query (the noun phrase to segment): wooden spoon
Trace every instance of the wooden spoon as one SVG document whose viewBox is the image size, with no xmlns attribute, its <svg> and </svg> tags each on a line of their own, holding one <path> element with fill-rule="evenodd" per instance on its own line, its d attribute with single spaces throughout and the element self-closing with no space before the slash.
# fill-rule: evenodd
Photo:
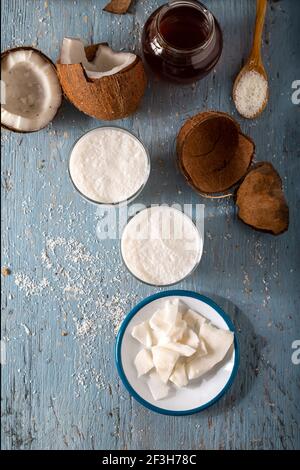
<svg viewBox="0 0 300 470">
<path fill-rule="evenodd" d="M 237 109 L 245 118 L 252 119 L 258 117 L 262 113 L 265 108 L 267 104 L 269 95 L 268 84 L 268 78 L 262 61 L 261 50 L 262 36 L 266 13 L 267 4 L 267 0 L 257 0 L 256 17 L 254 38 L 253 43 L 252 49 L 249 57 L 246 63 L 239 73 L 235 80 L 233 88 L 233 99 L 236 105 L 236 92 L 237 86 L 242 77 L 248 72 L 254 71 L 261 75 L 265 79 L 267 83 L 267 89 L 265 98 L 263 103 L 258 111 L 253 115 L 249 116 L 243 115 L 237 107 Z"/>
</svg>

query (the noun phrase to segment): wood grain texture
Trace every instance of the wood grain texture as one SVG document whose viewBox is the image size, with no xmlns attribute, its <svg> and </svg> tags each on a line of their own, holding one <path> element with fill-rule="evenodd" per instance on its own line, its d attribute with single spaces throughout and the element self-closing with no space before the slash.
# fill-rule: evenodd
<svg viewBox="0 0 300 470">
<path fill-rule="evenodd" d="M 294 449 L 300 446 L 299 417 L 299 367 L 291 363 L 292 342 L 300 337 L 299 298 L 299 108 L 291 102 L 291 83 L 299 77 L 299 2 L 292 0 L 269 2 L 264 34 L 263 55 L 270 82 L 270 103 L 260 119 L 254 122 L 243 120 L 236 112 L 230 98 L 233 80 L 250 51 L 256 4 L 253 0 L 206 0 L 207 5 L 216 15 L 224 29 L 224 51 L 216 71 L 195 86 L 177 87 L 151 79 L 140 110 L 132 117 L 116 123 L 138 134 L 150 151 L 152 163 L 152 177 L 138 201 L 146 204 L 162 202 L 205 203 L 205 251 L 197 273 L 178 286 L 210 295 L 230 314 L 238 328 L 242 356 L 239 374 L 230 392 L 211 408 L 199 414 L 181 418 L 156 415 L 143 408 L 129 397 L 119 380 L 113 361 L 114 336 L 112 310 L 120 315 L 117 293 L 122 303 L 121 315 L 132 307 L 135 302 L 157 290 L 140 284 L 120 267 L 117 242 L 98 241 L 95 228 L 102 215 L 74 192 L 68 177 L 67 164 L 70 149 L 76 138 L 100 123 L 85 116 L 66 102 L 51 127 L 33 135 L 19 135 L 2 132 L 2 266 L 10 266 L 12 274 L 2 279 L 2 335 L 6 348 L 6 363 L 2 369 L 2 448 L 10 449 Z M 234 114 L 246 134 L 256 141 L 256 159 L 271 161 L 282 176 L 290 209 L 290 227 L 288 232 L 277 238 L 252 231 L 237 220 L 232 200 L 203 200 L 188 187 L 175 166 L 175 137 L 186 118 L 206 109 L 217 109 Z M 164 1 L 136 0 L 129 15 L 115 16 L 101 11 L 108 0 L 2 0 L 2 49 L 23 44 L 34 45 L 56 60 L 63 36 L 81 36 L 92 42 L 108 41 L 115 49 L 139 50 L 141 29 L 149 13 Z M 80 329 L 82 318 L 94 319 L 98 328 L 85 335 Z"/>
</svg>

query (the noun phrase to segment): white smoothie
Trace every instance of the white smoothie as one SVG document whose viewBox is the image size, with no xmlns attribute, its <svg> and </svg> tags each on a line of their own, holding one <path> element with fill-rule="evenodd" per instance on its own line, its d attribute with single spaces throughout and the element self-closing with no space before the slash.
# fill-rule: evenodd
<svg viewBox="0 0 300 470">
<path fill-rule="evenodd" d="M 170 207 L 160 206 L 145 209 L 140 212 L 129 221 L 122 234 L 121 249 L 123 259 L 129 270 L 135 276 L 142 281 L 154 285 L 161 286 L 173 284 L 179 282 L 192 272 L 200 260 L 202 253 L 203 245 L 203 241 L 196 227 L 190 218 L 180 211 Z"/>
<path fill-rule="evenodd" d="M 121 129 L 110 127 L 101 127 L 88 132 L 75 144 L 71 153 L 69 165 L 70 175 L 75 186 L 80 192 L 84 196 L 97 203 L 109 204 L 113 204 L 125 201 L 129 199 L 139 191 L 147 181 L 150 170 L 150 166 L 147 153 L 141 142 L 135 137 L 127 131 Z"/>
</svg>

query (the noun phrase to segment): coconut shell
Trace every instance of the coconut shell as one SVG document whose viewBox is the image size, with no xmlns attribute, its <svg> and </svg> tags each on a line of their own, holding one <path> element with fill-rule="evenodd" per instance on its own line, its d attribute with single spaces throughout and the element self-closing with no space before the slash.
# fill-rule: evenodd
<svg viewBox="0 0 300 470">
<path fill-rule="evenodd" d="M 209 111 L 197 115 L 188 120 L 181 129 L 177 138 L 177 150 L 180 169 L 192 187 L 201 193 L 209 194 L 220 193 L 229 189 L 244 177 L 252 161 L 255 148 L 253 141 L 242 133 L 239 124 L 230 116 L 225 113 Z"/>
<path fill-rule="evenodd" d="M 258 230 L 268 232 L 275 235 L 281 234 L 288 229 L 289 221 L 289 210 L 282 188 L 282 181 L 278 173 L 270 163 L 262 162 L 255 165 L 247 174 L 237 191 L 236 198 L 236 203 L 239 209 L 238 214 L 239 218 L 245 223 Z"/>
<path fill-rule="evenodd" d="M 86 114 L 97 119 L 109 121 L 124 118 L 134 113 L 137 109 L 144 94 L 147 84 L 147 79 L 142 60 L 137 56 L 136 60 L 126 68 L 115 74 L 97 79 L 92 79 L 87 76 L 83 67 L 81 64 L 63 64 L 57 63 L 57 72 L 65 95 L 73 105 Z M 89 46 L 85 49 L 88 61 L 93 61 L 99 44 Z"/>
<path fill-rule="evenodd" d="M 37 53 L 45 59 L 53 68 L 56 73 L 56 69 L 55 65 L 49 57 L 39 50 L 30 46 L 19 46 L 21 47 L 16 47 L 6 50 L 1 53 L 1 61 L 5 59 L 6 58 L 8 54 L 21 50 L 32 50 Z M 23 134 L 32 133 L 40 131 L 43 128 L 34 130 L 26 131 L 21 130 L 11 127 L 7 126 L 1 122 L 1 128 L 8 130 L 12 132 Z M 59 111 L 61 107 L 61 105 L 57 108 L 56 116 Z M 63 96 L 62 94 L 62 98 L 63 100 Z"/>
<path fill-rule="evenodd" d="M 129 9 L 132 2 L 132 0 L 111 0 L 105 7 L 103 10 L 111 13 L 118 14 L 126 14 Z"/>
</svg>

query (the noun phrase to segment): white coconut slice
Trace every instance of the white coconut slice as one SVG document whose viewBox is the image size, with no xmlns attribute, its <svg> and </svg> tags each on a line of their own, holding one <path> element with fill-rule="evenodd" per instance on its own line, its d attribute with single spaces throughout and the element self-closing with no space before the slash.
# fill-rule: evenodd
<svg viewBox="0 0 300 470">
<path fill-rule="evenodd" d="M 192 348 L 197 349 L 200 343 L 200 340 L 198 336 L 192 329 L 187 327 L 184 332 L 182 337 L 180 341 L 181 343 L 191 347 Z"/>
<path fill-rule="evenodd" d="M 131 335 L 138 341 L 146 347 L 149 348 L 153 345 L 151 331 L 149 327 L 149 322 L 145 321 L 133 327 Z"/>
<path fill-rule="evenodd" d="M 133 53 L 119 52 L 115 52 L 108 46 L 104 44 L 99 44 L 95 56 L 92 62 L 88 61 L 86 56 L 84 44 L 81 39 L 75 38 L 64 38 L 61 50 L 60 63 L 63 64 L 82 64 L 88 77 L 94 79 L 99 79 L 106 76 L 111 76 L 130 66 L 136 60 L 137 56 Z"/>
<path fill-rule="evenodd" d="M 191 309 L 189 309 L 184 313 L 183 318 L 187 323 L 188 326 L 194 330 L 197 335 L 199 335 L 200 328 L 203 323 L 207 322 L 207 319 L 200 314 L 196 312 Z"/>
<path fill-rule="evenodd" d="M 155 312 L 151 318 L 149 322 L 152 329 L 156 331 L 161 332 L 161 334 L 168 335 L 173 327 L 180 323 L 182 316 L 181 312 L 179 310 L 179 302 L 177 298 L 173 301 L 166 301 L 163 307 Z"/>
<path fill-rule="evenodd" d="M 150 390 L 153 397 L 156 401 L 164 398 L 168 396 L 169 391 L 169 387 L 162 381 L 157 373 L 153 371 L 149 376 L 148 383 L 147 381 Z"/>
<path fill-rule="evenodd" d="M 229 349 L 233 345 L 234 335 L 233 331 L 219 329 L 211 324 L 206 322 L 201 325 L 200 332 L 201 337 L 205 338 L 205 344 L 207 348 L 207 354 L 202 356 L 197 356 L 187 363 L 187 368 L 188 378 L 191 379 L 197 378 L 209 371 L 217 364 L 223 360 Z"/>
<path fill-rule="evenodd" d="M 168 383 L 167 382 L 179 357 L 179 353 L 165 348 L 161 346 L 154 346 L 152 348 L 153 362 L 159 376 L 164 383 Z"/>
<path fill-rule="evenodd" d="M 181 356 L 189 357 L 193 355 L 196 351 L 197 350 L 185 344 L 169 342 L 165 342 L 164 345 L 164 347 L 171 350 L 176 352 Z"/>
<path fill-rule="evenodd" d="M 187 385 L 188 383 L 188 378 L 186 372 L 186 368 L 184 362 L 179 360 L 176 364 L 173 372 L 170 377 L 170 381 L 174 383 L 177 387 L 181 388 Z"/>
<path fill-rule="evenodd" d="M 191 356 L 186 358 L 186 361 L 187 363 L 192 361 L 195 359 L 197 359 L 207 355 L 208 353 L 208 351 L 204 341 L 202 340 L 200 340 L 199 344 L 194 354 L 194 355 Z"/>
<path fill-rule="evenodd" d="M 139 377 L 149 372 L 153 367 L 154 366 L 151 352 L 149 350 L 143 349 L 139 351 L 139 352 L 135 358 L 134 363 L 137 370 L 138 377 Z"/>
<path fill-rule="evenodd" d="M 62 98 L 62 92 L 59 80 L 57 76 L 55 67 L 50 60 L 42 53 L 36 49 L 25 47 L 21 47 L 4 52 L 1 57 L 1 76 L 2 84 L 1 86 L 4 96 L 1 97 L 1 124 L 8 129 L 18 132 L 31 132 L 39 130 L 48 125 L 54 118 L 61 104 Z"/>
<path fill-rule="evenodd" d="M 178 321 L 175 325 L 173 325 L 169 331 L 168 336 L 169 337 L 171 342 L 177 342 L 181 341 L 185 332 L 187 328 L 187 324 L 185 321 L 181 320 L 182 321 Z"/>
</svg>

